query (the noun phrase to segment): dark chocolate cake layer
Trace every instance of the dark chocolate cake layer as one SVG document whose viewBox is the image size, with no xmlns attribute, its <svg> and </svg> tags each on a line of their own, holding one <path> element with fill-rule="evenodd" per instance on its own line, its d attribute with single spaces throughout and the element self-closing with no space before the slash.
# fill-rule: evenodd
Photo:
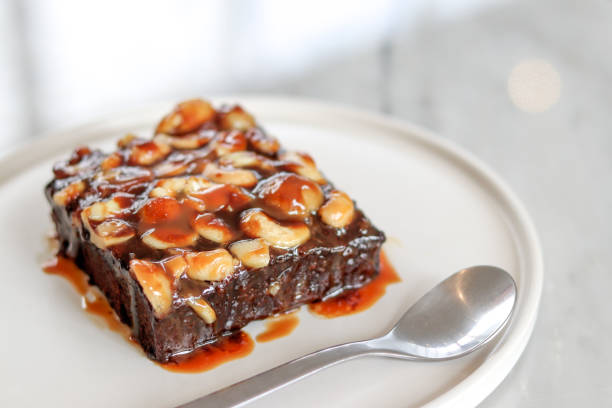
<svg viewBox="0 0 612 408">
<path fill-rule="evenodd" d="M 377 276 L 379 252 L 385 235 L 375 228 L 346 194 L 338 190 L 323 177 L 308 154 L 284 151 L 277 141 L 256 124 L 252 116 L 237 106 L 214 108 L 205 101 L 193 100 L 181 104 L 161 121 L 152 140 L 128 135 L 119 141 L 117 151 L 107 155 L 84 147 L 76 149 L 70 158 L 53 166 L 55 177 L 46 187 L 46 195 L 53 208 L 52 214 L 64 252 L 75 259 L 105 295 L 114 309 L 152 359 L 165 362 L 175 356 L 187 353 L 225 333 L 244 327 L 248 322 L 282 312 L 363 286 Z"/>
</svg>

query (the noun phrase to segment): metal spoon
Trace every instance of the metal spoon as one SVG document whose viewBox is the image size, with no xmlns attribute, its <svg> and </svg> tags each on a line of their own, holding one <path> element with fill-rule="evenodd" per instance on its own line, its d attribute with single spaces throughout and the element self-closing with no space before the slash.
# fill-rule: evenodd
<svg viewBox="0 0 612 408">
<path fill-rule="evenodd" d="M 433 288 L 408 310 L 394 327 L 384 336 L 369 340 L 343 344 L 318 351 L 277 367 L 191 402 L 182 406 L 191 408 L 202 407 L 240 406 L 335 364 L 364 355 L 375 355 L 422 361 L 435 361 L 453 359 L 475 351 L 498 333 L 508 320 L 514 308 L 516 297 L 516 286 L 512 277 L 504 270 L 491 266 L 474 266 L 457 272 Z"/>
</svg>

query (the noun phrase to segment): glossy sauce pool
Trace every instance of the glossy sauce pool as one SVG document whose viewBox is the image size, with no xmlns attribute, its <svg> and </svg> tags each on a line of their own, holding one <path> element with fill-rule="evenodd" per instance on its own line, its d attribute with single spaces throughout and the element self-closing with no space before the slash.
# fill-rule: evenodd
<svg viewBox="0 0 612 408">
<path fill-rule="evenodd" d="M 296 328 L 299 323 L 299 319 L 295 311 L 291 313 L 270 318 L 265 321 L 266 325 L 265 331 L 257 335 L 256 340 L 259 342 L 266 342 L 287 336 Z"/>
<path fill-rule="evenodd" d="M 371 282 L 365 286 L 358 289 L 328 300 L 311 304 L 308 306 L 310 311 L 315 314 L 327 318 L 333 318 L 361 312 L 367 309 L 373 305 L 385 294 L 387 285 L 402 281 L 399 276 L 387 258 L 385 253 L 381 249 L 380 256 L 380 271 L 378 276 Z"/>
<path fill-rule="evenodd" d="M 121 322 L 111 307 L 103 294 L 95 287 L 89 285 L 88 281 L 88 277 L 71 259 L 58 255 L 43 264 L 43 269 L 46 273 L 58 275 L 68 280 L 82 297 L 81 299 L 83 309 L 93 315 L 101 317 L 105 322 L 108 328 L 119 333 L 130 341 L 130 329 Z"/>
<path fill-rule="evenodd" d="M 61 255 L 57 255 L 43 264 L 43 269 L 46 273 L 60 276 L 68 280 L 82 297 L 82 308 L 89 313 L 103 318 L 108 328 L 119 333 L 133 344 L 138 344 L 131 336 L 130 328 L 122 323 L 104 296 L 99 290 L 88 283 L 88 277 L 72 260 Z M 195 373 L 209 370 L 228 361 L 243 357 L 251 353 L 254 347 L 254 342 L 247 333 L 240 331 L 228 336 L 224 336 L 215 342 L 204 346 L 185 356 L 176 358 L 176 360 L 168 363 L 158 365 L 166 370 L 183 373 Z"/>
<path fill-rule="evenodd" d="M 105 322 L 108 328 L 119 333 L 133 344 L 138 344 L 131 337 L 130 328 L 123 324 L 100 291 L 88 283 L 88 277 L 72 260 L 61 255 L 57 255 L 43 264 L 43 269 L 46 273 L 60 276 L 68 280 L 82 297 L 82 306 L 88 313 L 101 317 Z M 229 361 L 244 357 L 252 352 L 255 343 L 247 333 L 240 331 L 230 335 L 221 337 L 218 341 L 206 345 L 185 356 L 177 357 L 173 362 L 158 365 L 166 370 L 179 373 L 196 373 L 208 370 Z M 384 295 L 387 285 L 401 281 L 399 277 L 385 255 L 381 250 L 380 261 L 380 272 L 378 277 L 364 287 L 339 297 L 309 305 L 310 311 L 320 316 L 331 318 L 360 312 L 367 309 L 376 303 Z M 256 337 L 257 342 L 265 342 L 287 336 L 296 328 L 300 321 L 296 312 L 269 318 L 265 330 Z"/>
<path fill-rule="evenodd" d="M 217 366 L 229 361 L 247 356 L 254 348 L 254 342 L 248 334 L 242 331 L 239 331 L 227 336 L 222 337 L 216 341 L 207 345 L 201 347 L 183 357 L 178 357 L 173 361 L 159 365 L 166 370 L 179 373 L 197 373 L 209 370 Z"/>
</svg>

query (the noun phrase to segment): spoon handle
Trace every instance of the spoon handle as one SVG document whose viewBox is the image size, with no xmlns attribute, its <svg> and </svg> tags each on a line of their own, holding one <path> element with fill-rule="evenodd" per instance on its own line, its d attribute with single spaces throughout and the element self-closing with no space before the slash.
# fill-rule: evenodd
<svg viewBox="0 0 612 408">
<path fill-rule="evenodd" d="M 270 393 L 276 390 L 338 363 L 372 352 L 372 347 L 366 342 L 355 342 L 340 345 L 318 351 L 276 367 L 250 378 L 183 405 L 180 407 L 187 408 L 216 407 L 231 407 L 240 406 Z"/>
</svg>

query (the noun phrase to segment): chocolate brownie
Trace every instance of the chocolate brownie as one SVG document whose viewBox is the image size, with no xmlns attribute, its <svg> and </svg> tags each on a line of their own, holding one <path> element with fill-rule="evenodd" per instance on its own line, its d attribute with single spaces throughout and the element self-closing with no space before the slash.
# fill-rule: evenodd
<svg viewBox="0 0 612 408">
<path fill-rule="evenodd" d="M 163 362 L 190 352 L 220 336 L 244 327 L 248 322 L 292 309 L 304 304 L 336 296 L 369 283 L 378 274 L 380 249 L 385 237 L 354 204 L 347 194 L 335 188 L 319 171 L 309 154 L 284 150 L 241 106 L 223 106 L 217 109 L 200 99 L 182 102 L 159 123 L 152 138 L 141 138 L 130 134 L 119 140 L 117 150 L 109 154 L 83 147 L 77 148 L 70 157 L 54 166 L 54 178 L 45 189 L 64 254 L 73 258 L 103 292 L 121 320 L 131 328 L 134 337 L 152 359 Z"/>
</svg>

